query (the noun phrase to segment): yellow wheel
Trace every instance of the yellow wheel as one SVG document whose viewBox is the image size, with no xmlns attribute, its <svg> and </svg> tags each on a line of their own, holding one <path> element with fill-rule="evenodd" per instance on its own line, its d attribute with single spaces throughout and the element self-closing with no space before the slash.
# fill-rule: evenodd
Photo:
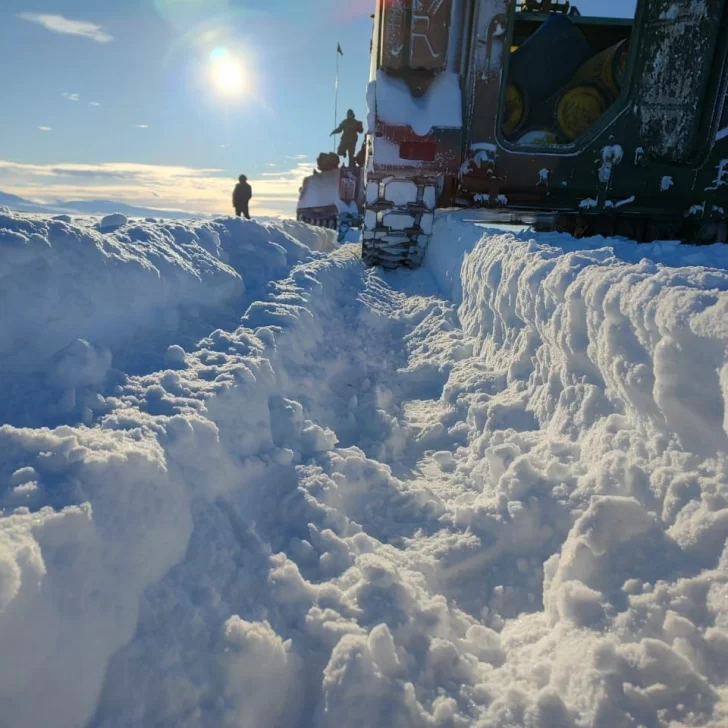
<svg viewBox="0 0 728 728">
<path fill-rule="evenodd" d="M 525 102 L 523 94 L 519 87 L 513 83 L 509 83 L 506 92 L 506 101 L 504 117 L 502 127 L 504 132 L 509 135 L 516 131 L 523 121 L 525 114 Z"/>
<path fill-rule="evenodd" d="M 597 87 L 593 85 L 580 85 L 566 91 L 558 102 L 556 113 L 557 124 L 559 129 L 567 139 L 573 141 L 584 133 L 602 116 L 609 106 L 609 102 L 604 93 Z"/>
</svg>

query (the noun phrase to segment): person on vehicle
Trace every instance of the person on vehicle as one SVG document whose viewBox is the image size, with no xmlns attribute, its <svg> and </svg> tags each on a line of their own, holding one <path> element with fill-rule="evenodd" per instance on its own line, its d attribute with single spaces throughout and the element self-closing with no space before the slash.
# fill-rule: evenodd
<svg viewBox="0 0 728 728">
<path fill-rule="evenodd" d="M 358 135 L 364 131 L 362 122 L 356 119 L 353 110 L 349 109 L 347 112 L 347 116 L 335 130 L 331 132 L 330 136 L 341 133 L 342 135 L 338 149 L 338 155 L 345 158 L 348 153 L 349 162 L 349 166 L 355 166 L 355 152 L 358 139 Z"/>
<path fill-rule="evenodd" d="M 366 162 L 366 145 L 364 142 L 355 157 L 355 161 L 356 165 L 360 167 L 364 167 Z"/>
<path fill-rule="evenodd" d="M 250 220 L 249 207 L 249 202 L 252 197 L 252 187 L 248 184 L 246 175 L 239 175 L 239 181 L 234 190 L 232 200 L 233 206 L 238 217 L 242 214 L 246 219 Z"/>
</svg>

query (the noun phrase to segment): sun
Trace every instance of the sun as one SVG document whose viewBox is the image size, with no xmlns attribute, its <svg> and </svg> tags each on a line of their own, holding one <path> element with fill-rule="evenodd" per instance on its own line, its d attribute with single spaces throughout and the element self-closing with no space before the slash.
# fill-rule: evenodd
<svg viewBox="0 0 728 728">
<path fill-rule="evenodd" d="M 241 94 L 246 88 L 246 75 L 242 64 L 227 53 L 213 53 L 212 58 L 211 76 L 213 84 L 218 91 L 229 96 Z"/>
</svg>

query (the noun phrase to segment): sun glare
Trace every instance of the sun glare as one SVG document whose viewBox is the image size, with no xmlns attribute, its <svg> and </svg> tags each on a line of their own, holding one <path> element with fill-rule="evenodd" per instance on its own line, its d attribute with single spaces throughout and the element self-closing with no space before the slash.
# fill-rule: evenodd
<svg viewBox="0 0 728 728">
<path fill-rule="evenodd" d="M 212 68 L 212 80 L 217 90 L 226 95 L 236 95 L 242 93 L 246 87 L 246 80 L 244 68 L 240 62 L 231 56 L 226 51 L 220 50 L 216 50 L 211 54 Z"/>
</svg>

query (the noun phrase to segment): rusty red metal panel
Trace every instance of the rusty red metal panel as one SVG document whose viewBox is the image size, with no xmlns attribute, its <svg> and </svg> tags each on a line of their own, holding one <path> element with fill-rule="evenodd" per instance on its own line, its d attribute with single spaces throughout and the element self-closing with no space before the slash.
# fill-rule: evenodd
<svg viewBox="0 0 728 728">
<path fill-rule="evenodd" d="M 435 72 L 445 70 L 447 61 L 447 55 L 452 9 L 452 0 L 415 0 L 411 20 L 410 68 L 414 70 L 425 70 Z"/>
<path fill-rule="evenodd" d="M 418 160 L 432 162 L 436 159 L 437 146 L 436 142 L 408 141 L 400 144 L 400 158 L 410 160 Z"/>
<path fill-rule="evenodd" d="M 383 5 L 382 18 L 382 43 L 380 65 L 383 69 L 393 72 L 418 71 L 438 72 L 446 69 L 452 7 L 452 0 L 386 0 Z"/>
<path fill-rule="evenodd" d="M 382 30 L 381 37 L 382 41 L 380 61 L 381 68 L 390 71 L 404 71 L 407 67 L 407 49 L 409 45 L 409 19 L 411 18 L 412 0 L 384 0 L 382 14 Z"/>
</svg>

